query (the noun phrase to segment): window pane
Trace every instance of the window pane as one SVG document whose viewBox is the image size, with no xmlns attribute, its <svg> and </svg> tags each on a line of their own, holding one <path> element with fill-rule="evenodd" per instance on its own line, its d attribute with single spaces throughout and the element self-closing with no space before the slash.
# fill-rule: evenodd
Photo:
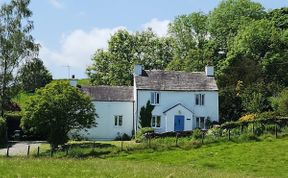
<svg viewBox="0 0 288 178">
<path fill-rule="evenodd" d="M 195 100 L 197 106 L 198 104 L 199 106 L 199 95 L 197 93 L 196 98 L 196 102 Z"/>
<path fill-rule="evenodd" d="M 204 96 L 206 95 L 202 94 L 201 97 L 201 105 L 204 105 Z"/>
<path fill-rule="evenodd" d="M 151 96 L 151 101 L 150 99 L 152 105 L 153 103 L 154 105 L 154 93 L 152 91 Z"/>
<path fill-rule="evenodd" d="M 196 127 L 199 127 L 199 118 L 197 116 L 196 121 Z"/>
<path fill-rule="evenodd" d="M 118 125 L 117 122 L 118 119 L 117 116 L 114 116 L 114 125 L 117 126 Z"/>
<path fill-rule="evenodd" d="M 119 126 L 122 126 L 123 118 L 122 116 L 119 116 L 119 122 L 118 120 L 119 124 L 118 122 Z"/>
<path fill-rule="evenodd" d="M 156 127 L 160 127 L 161 123 L 161 117 L 159 116 L 157 116 L 157 123 Z"/>
<path fill-rule="evenodd" d="M 160 102 L 160 97 L 159 93 L 156 93 L 156 104 L 159 104 Z"/>
<path fill-rule="evenodd" d="M 151 120 L 151 126 L 154 127 L 155 127 L 155 116 L 153 116 Z"/>
<path fill-rule="evenodd" d="M 201 117 L 200 120 L 200 128 L 204 128 L 204 117 Z"/>
</svg>

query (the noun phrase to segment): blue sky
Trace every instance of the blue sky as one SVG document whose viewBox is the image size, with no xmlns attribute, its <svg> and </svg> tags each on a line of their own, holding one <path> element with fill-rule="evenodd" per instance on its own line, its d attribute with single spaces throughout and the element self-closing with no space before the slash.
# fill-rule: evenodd
<svg viewBox="0 0 288 178">
<path fill-rule="evenodd" d="M 167 24 L 174 19 L 175 15 L 188 14 L 192 12 L 200 11 L 208 13 L 219 4 L 220 0 L 84 0 L 31 0 L 30 8 L 33 12 L 34 30 L 32 34 L 41 45 L 40 56 L 48 68 L 52 73 L 54 78 L 67 78 L 68 74 L 67 65 L 71 66 L 70 74 L 75 74 L 77 78 L 86 78 L 85 71 L 87 66 L 91 64 L 91 57 L 97 48 L 107 48 L 107 41 L 112 34 L 119 29 L 126 29 L 132 32 L 142 30 L 148 27 L 152 27 L 159 36 L 165 35 L 167 31 Z M 271 9 L 288 6 L 288 0 L 254 0 L 260 3 L 267 9 Z"/>
</svg>

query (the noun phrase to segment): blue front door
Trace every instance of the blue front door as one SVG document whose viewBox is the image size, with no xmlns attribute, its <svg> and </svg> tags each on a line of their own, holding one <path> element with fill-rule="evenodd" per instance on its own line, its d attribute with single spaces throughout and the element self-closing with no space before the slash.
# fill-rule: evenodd
<svg viewBox="0 0 288 178">
<path fill-rule="evenodd" d="M 184 116 L 180 115 L 175 115 L 174 120 L 174 131 L 183 131 L 184 129 Z"/>
</svg>

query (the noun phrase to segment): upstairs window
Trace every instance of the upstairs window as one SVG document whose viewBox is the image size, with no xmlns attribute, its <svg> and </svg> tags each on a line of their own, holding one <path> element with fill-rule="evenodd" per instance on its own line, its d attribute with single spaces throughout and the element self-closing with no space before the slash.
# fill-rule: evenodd
<svg viewBox="0 0 288 178">
<path fill-rule="evenodd" d="M 159 92 L 151 92 L 151 103 L 152 105 L 156 105 L 160 103 L 160 96 Z"/>
<path fill-rule="evenodd" d="M 114 117 L 114 126 L 122 126 L 123 122 L 123 116 L 121 115 L 117 115 L 115 116 Z"/>
<path fill-rule="evenodd" d="M 195 101 L 196 105 L 204 105 L 205 95 L 203 94 L 196 94 Z"/>
<path fill-rule="evenodd" d="M 157 128 L 161 127 L 161 116 L 152 116 L 151 121 L 151 127 Z"/>
</svg>

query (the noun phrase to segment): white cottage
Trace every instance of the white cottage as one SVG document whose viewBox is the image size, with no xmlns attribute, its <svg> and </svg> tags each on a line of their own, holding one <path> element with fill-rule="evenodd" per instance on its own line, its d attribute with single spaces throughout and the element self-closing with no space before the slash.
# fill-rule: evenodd
<svg viewBox="0 0 288 178">
<path fill-rule="evenodd" d="M 146 105 L 147 101 L 150 100 L 151 104 L 155 106 L 152 115 L 151 127 L 155 128 L 155 132 L 184 131 L 192 130 L 195 128 L 205 128 L 207 118 L 211 121 L 219 121 L 218 89 L 213 74 L 214 72 L 213 67 L 206 67 L 205 72 L 191 72 L 193 73 L 174 71 L 148 70 L 142 70 L 141 65 L 136 65 L 134 72 L 134 87 L 99 86 L 91 87 L 83 87 L 83 90 L 91 96 L 92 100 L 95 105 L 98 116 L 97 121 L 98 124 L 96 128 L 89 129 L 85 136 L 89 139 L 112 139 L 125 133 L 131 136 L 134 130 L 138 130 L 139 126 L 140 108 Z"/>
</svg>

